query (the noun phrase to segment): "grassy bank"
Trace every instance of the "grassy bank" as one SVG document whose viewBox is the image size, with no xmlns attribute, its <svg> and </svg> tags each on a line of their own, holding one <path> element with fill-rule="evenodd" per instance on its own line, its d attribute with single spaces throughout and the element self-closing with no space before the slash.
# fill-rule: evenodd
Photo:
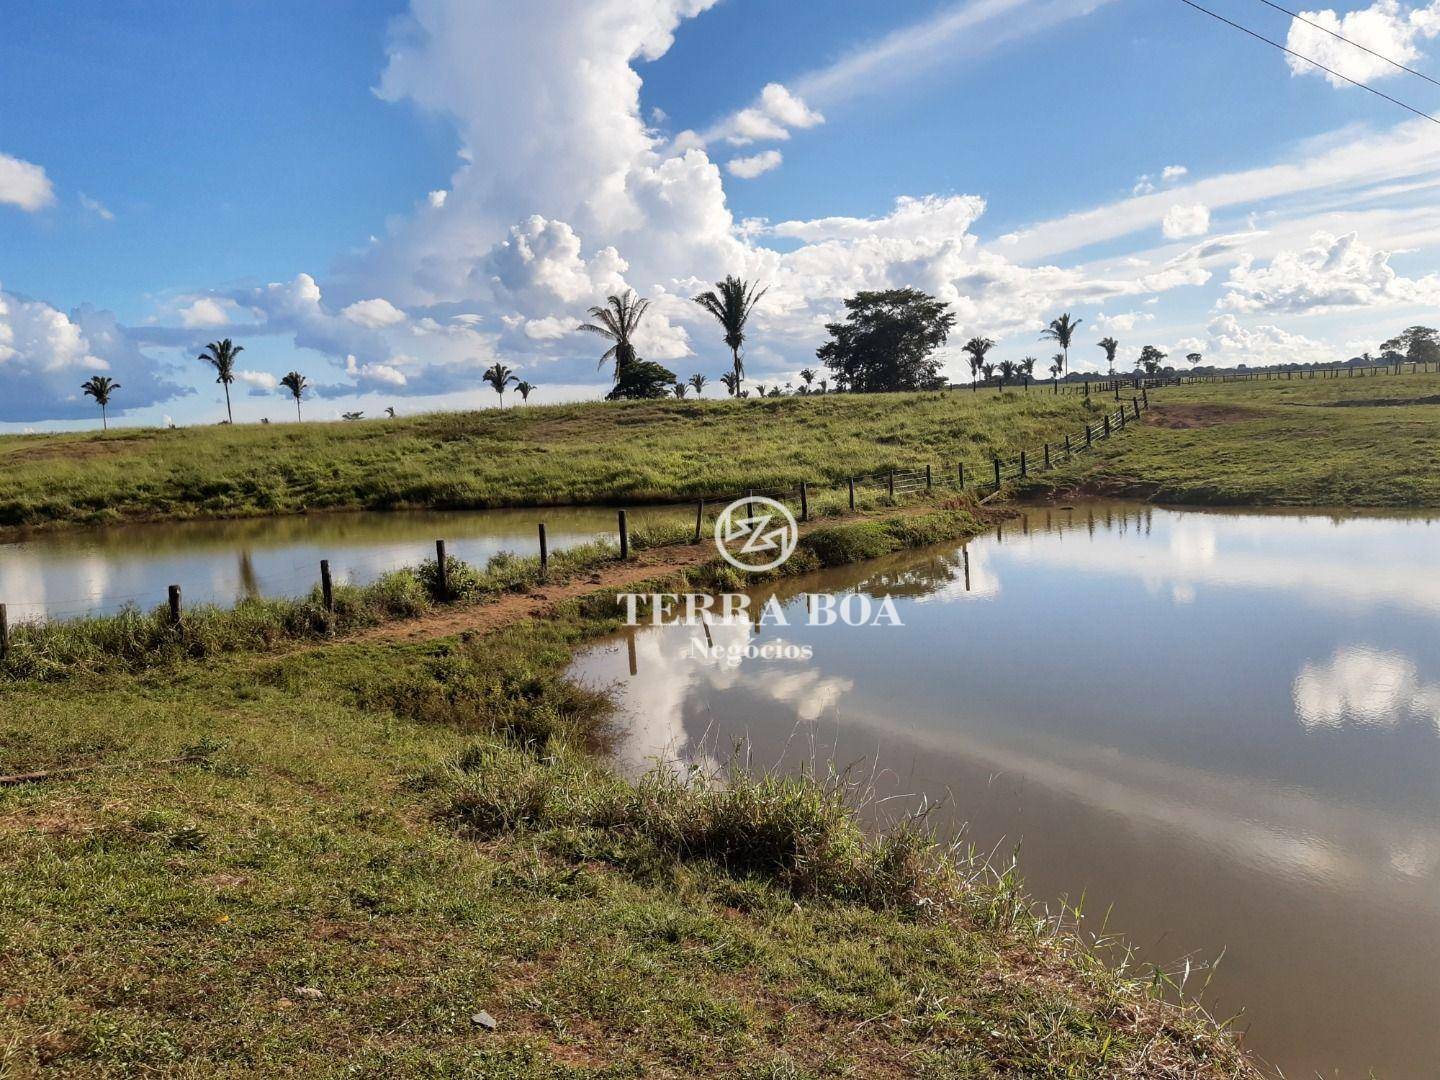
<svg viewBox="0 0 1440 1080">
<path fill-rule="evenodd" d="M 1080 427 L 1091 412 L 1081 398 L 1049 395 L 1036 388 L 1030 392 L 837 395 L 757 400 L 605 403 L 516 408 L 345 423 L 272 424 L 0 438 L 0 527 L 161 518 L 256 515 L 343 508 L 467 508 L 608 502 L 650 502 L 744 490 L 777 488 L 920 464 L 963 461 L 978 470 L 996 453 L 1008 455 Z"/>
<path fill-rule="evenodd" d="M 849 787 L 839 780 L 730 777 L 721 785 L 658 774 L 636 785 L 617 779 L 593 752 L 610 722 L 608 699 L 564 680 L 572 647 L 616 627 L 613 595 L 572 601 L 552 618 L 423 645 L 340 643 L 283 655 L 239 654 L 150 670 L 0 684 L 0 759 L 5 773 L 81 765 L 124 766 L 0 789 L 0 1071 L 87 1075 L 682 1076 L 1245 1076 L 1246 1068 L 1200 1013 L 1161 1002 L 1145 986 L 1116 974 L 1027 906 L 1014 879 L 937 850 L 913 827 L 869 838 L 856 827 Z M 822 528 L 808 538 L 802 561 L 817 565 L 966 533 L 977 525 L 963 510 Z"/>
<path fill-rule="evenodd" d="M 1076 486 L 1090 492 L 1138 496 L 1186 504 L 1366 507 L 1437 507 L 1440 497 L 1440 374 L 1203 385 L 1164 389 L 1151 395 L 1153 410 L 1122 439 L 1112 440 L 1101 453 L 1036 481 L 1041 488 Z"/>
</svg>

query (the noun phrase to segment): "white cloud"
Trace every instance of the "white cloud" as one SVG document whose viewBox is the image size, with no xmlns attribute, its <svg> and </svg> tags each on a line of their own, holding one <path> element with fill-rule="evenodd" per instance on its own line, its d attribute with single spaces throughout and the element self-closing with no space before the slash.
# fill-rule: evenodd
<svg viewBox="0 0 1440 1080">
<path fill-rule="evenodd" d="M 433 208 L 437 209 L 443 207 L 448 197 L 448 191 L 442 189 L 440 190 L 432 190 L 427 197 L 428 204 Z"/>
<path fill-rule="evenodd" d="M 1167 239 L 1177 239 L 1204 235 L 1210 229 L 1210 210 L 1203 204 L 1197 203 L 1185 205 L 1174 205 L 1166 213 L 1162 221 L 1162 232 Z"/>
<path fill-rule="evenodd" d="M 578 320 L 573 318 L 568 319 L 561 317 L 544 317 L 546 318 L 525 320 L 523 331 L 526 336 L 532 340 L 546 342 L 558 340 L 575 330 Z"/>
<path fill-rule="evenodd" d="M 395 366 L 382 363 L 372 363 L 358 364 L 355 355 L 347 355 L 345 369 L 346 374 L 362 382 L 376 383 L 387 386 L 396 387 L 405 386 L 408 380 L 406 375 Z"/>
<path fill-rule="evenodd" d="M 200 297 L 178 311 L 181 325 L 187 328 L 203 328 L 224 326 L 230 321 L 225 302 L 213 297 Z"/>
<path fill-rule="evenodd" d="M 1233 314 L 1218 315 L 1207 324 L 1206 349 L 1185 348 L 1184 352 L 1201 351 L 1208 361 L 1224 367 L 1245 363 L 1254 366 L 1287 363 L 1311 363 L 1335 359 L 1334 350 L 1323 343 L 1273 325 L 1243 326 Z M 1193 339 L 1186 339 L 1186 346 L 1193 346 Z"/>
<path fill-rule="evenodd" d="M 745 145 L 757 141 L 777 141 L 789 139 L 791 129 L 808 129 L 824 122 L 824 116 L 811 108 L 799 97 L 780 83 L 770 83 L 765 86 L 756 102 L 751 106 L 739 111 L 701 138 L 705 144 L 722 137 L 733 145 Z"/>
<path fill-rule="evenodd" d="M 341 313 L 343 317 L 360 326 L 372 329 L 378 329 L 395 325 L 406 321 L 406 314 L 384 298 L 373 298 L 355 302 L 342 309 Z"/>
<path fill-rule="evenodd" d="M 111 222 L 115 221 L 115 214 L 99 201 L 81 192 L 78 196 L 78 200 L 82 208 L 104 221 Z"/>
<path fill-rule="evenodd" d="M 237 370 L 236 377 L 238 381 L 258 391 L 273 391 L 278 388 L 279 382 L 276 376 L 267 372 L 255 370 Z"/>
<path fill-rule="evenodd" d="M 1153 321 L 1156 316 L 1152 313 L 1128 312 L 1109 315 L 1102 312 L 1093 319 L 1095 331 L 1101 333 L 1126 333 L 1132 331 L 1139 323 Z"/>
<path fill-rule="evenodd" d="M 753 179 L 780 166 L 784 160 L 780 151 L 771 149 L 750 156 L 732 159 L 727 163 L 726 168 L 729 173 L 741 179 Z"/>
<path fill-rule="evenodd" d="M 1342 17 L 1332 10 L 1300 11 L 1301 18 L 1292 19 L 1286 41 L 1288 48 L 1358 82 L 1366 84 L 1403 73 L 1380 56 L 1408 66 L 1422 56 L 1416 42 L 1435 37 L 1440 31 L 1440 0 L 1427 6 L 1412 8 L 1391 0 L 1380 0 L 1371 7 L 1348 12 Z M 1320 75 L 1337 88 L 1348 86 L 1346 81 L 1294 56 L 1287 56 L 1286 61 L 1293 75 Z M 1353 42 L 1382 55 L 1375 56 L 1346 42 Z M 1343 42 L 1332 34 L 1338 34 L 1348 40 Z"/>
<path fill-rule="evenodd" d="M 1187 167 L 1182 165 L 1170 165 L 1163 168 L 1161 175 L 1162 182 L 1172 182 L 1180 179 L 1187 175 L 1189 171 Z"/>
<path fill-rule="evenodd" d="M 34 212 L 49 206 L 56 202 L 53 187 L 44 169 L 40 166 L 7 154 L 0 153 L 0 204 L 10 204 L 28 212 Z"/>
<path fill-rule="evenodd" d="M 1310 730 L 1333 729 L 1347 725 L 1393 728 L 1415 718 L 1440 732 L 1440 684 L 1425 684 L 1414 661 L 1404 655 L 1359 645 L 1337 649 L 1327 662 L 1306 661 L 1294 680 L 1292 693 L 1296 714 L 1301 723 Z"/>
<path fill-rule="evenodd" d="M 1227 291 L 1216 306 L 1220 311 L 1315 314 L 1338 309 L 1413 304 L 1432 306 L 1440 304 L 1440 276 L 1433 274 L 1415 280 L 1402 277 L 1389 264 L 1390 253 L 1364 244 L 1355 233 L 1337 236 L 1317 231 L 1305 251 L 1280 251 L 1266 266 L 1257 266 L 1252 256 L 1243 255 L 1226 282 Z"/>
</svg>

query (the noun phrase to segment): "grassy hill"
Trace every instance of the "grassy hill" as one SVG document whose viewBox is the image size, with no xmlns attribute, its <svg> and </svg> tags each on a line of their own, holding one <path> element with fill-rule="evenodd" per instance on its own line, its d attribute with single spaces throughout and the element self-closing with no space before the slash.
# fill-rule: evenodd
<svg viewBox="0 0 1440 1080">
<path fill-rule="evenodd" d="M 130 430 L 0 438 L 0 527 L 167 517 L 241 516 L 345 508 L 472 508 L 576 503 L 661 501 L 750 488 L 763 489 L 929 462 L 963 461 L 981 469 L 995 452 L 1011 452 L 1078 429 L 1087 416 L 1099 414 L 1080 397 L 1052 395 L 1034 387 L 1029 393 L 952 391 L 920 394 L 848 395 L 751 400 L 600 403 L 434 414 L 391 420 Z"/>
</svg>

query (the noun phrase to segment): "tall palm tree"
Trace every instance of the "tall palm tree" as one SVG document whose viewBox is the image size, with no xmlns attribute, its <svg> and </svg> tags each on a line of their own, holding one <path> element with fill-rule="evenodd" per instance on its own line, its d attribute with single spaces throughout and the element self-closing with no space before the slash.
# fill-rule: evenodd
<svg viewBox="0 0 1440 1080">
<path fill-rule="evenodd" d="M 279 385 L 288 390 L 295 400 L 297 413 L 297 422 L 301 420 L 300 403 L 304 393 L 309 387 L 306 379 L 300 372 L 290 371 L 280 381 Z"/>
<path fill-rule="evenodd" d="M 715 289 L 695 296 L 692 300 L 714 316 L 723 328 L 725 344 L 732 349 L 733 372 L 737 380 L 737 390 L 745 375 L 740 352 L 745 338 L 745 326 L 751 313 L 769 288 L 759 288 L 758 283 L 748 283 L 729 274 L 724 281 L 716 283 Z"/>
<path fill-rule="evenodd" d="M 613 360 L 615 381 L 619 382 L 622 373 L 639 359 L 632 340 L 649 305 L 649 301 L 639 297 L 631 290 L 622 295 L 610 295 L 605 306 L 590 307 L 589 314 L 594 322 L 580 325 L 577 330 L 598 334 L 613 343 L 602 356 L 599 367 Z"/>
<path fill-rule="evenodd" d="M 704 386 L 707 384 L 708 380 L 705 375 L 697 373 L 692 375 L 689 380 L 689 384 L 695 391 L 697 397 L 702 395 Z"/>
<path fill-rule="evenodd" d="M 231 339 L 226 338 L 220 341 L 209 343 L 197 358 L 213 366 L 217 372 L 217 382 L 224 386 L 228 420 L 233 423 L 233 414 L 231 410 L 229 387 L 235 378 L 235 360 L 239 353 L 243 351 L 243 347 L 232 343 Z"/>
<path fill-rule="evenodd" d="M 732 371 L 722 374 L 721 379 L 722 383 L 726 386 L 728 393 L 733 397 L 739 395 L 742 378 L 742 376 Z"/>
<path fill-rule="evenodd" d="M 1056 353 L 1052 358 L 1052 362 L 1049 369 L 1052 375 L 1052 380 L 1058 384 L 1058 379 L 1063 372 L 1065 363 L 1065 358 L 1063 353 Z"/>
<path fill-rule="evenodd" d="M 1058 343 L 1063 351 L 1065 368 L 1068 372 L 1068 351 L 1074 334 L 1083 319 L 1072 319 L 1069 313 L 1064 313 L 1059 317 L 1053 320 L 1041 334 L 1041 340 L 1052 340 Z"/>
<path fill-rule="evenodd" d="M 484 372 L 483 378 L 497 393 L 500 397 L 500 404 L 503 409 L 503 393 L 508 385 L 518 381 L 511 368 L 498 361 Z"/>
<path fill-rule="evenodd" d="M 1119 342 L 1112 336 L 1108 336 L 1098 342 L 1098 347 L 1102 348 L 1106 354 L 1109 374 L 1113 375 L 1115 361 L 1119 346 Z"/>
<path fill-rule="evenodd" d="M 989 381 L 993 376 L 997 366 L 991 362 L 985 362 L 981 364 L 981 371 L 985 381 Z"/>
<path fill-rule="evenodd" d="M 1003 389 L 1007 381 L 1015 377 L 1019 371 L 1019 365 L 1011 360 L 1007 359 L 1000 362 L 997 367 L 999 375 L 999 385 L 997 389 Z"/>
<path fill-rule="evenodd" d="M 805 385 L 806 392 L 809 391 L 818 373 L 813 369 L 807 368 L 801 370 L 799 374 Z"/>
<path fill-rule="evenodd" d="M 530 394 L 536 387 L 526 380 L 520 380 L 515 385 L 515 390 L 522 396 L 522 402 L 528 403 L 528 398 Z"/>
<path fill-rule="evenodd" d="M 969 356 L 969 363 L 972 373 L 972 390 L 978 389 L 978 376 L 985 362 L 985 355 L 997 344 L 992 339 L 981 337 L 972 337 L 962 348 Z"/>
<path fill-rule="evenodd" d="M 1020 361 L 1017 366 L 1018 374 L 1026 380 L 1026 388 L 1028 392 L 1028 381 L 1034 377 L 1034 371 L 1037 361 L 1035 357 L 1027 356 Z"/>
<path fill-rule="evenodd" d="M 93 398 L 102 409 L 102 431 L 108 431 L 107 407 L 112 393 L 121 388 L 119 384 L 109 377 L 104 375 L 95 375 L 82 384 L 81 388 L 84 394 Z"/>
</svg>

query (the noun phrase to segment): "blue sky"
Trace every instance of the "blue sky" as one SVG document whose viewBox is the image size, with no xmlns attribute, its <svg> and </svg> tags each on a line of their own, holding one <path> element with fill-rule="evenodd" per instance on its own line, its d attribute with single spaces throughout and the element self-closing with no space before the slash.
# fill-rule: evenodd
<svg viewBox="0 0 1440 1080">
<path fill-rule="evenodd" d="M 655 300 L 643 351 L 683 375 L 723 371 L 725 348 L 688 295 L 730 271 L 773 285 L 752 329 L 747 372 L 761 382 L 785 382 L 807 365 L 848 292 L 913 283 L 951 301 L 959 317 L 955 347 L 976 333 L 998 339 L 997 357 L 1041 356 L 1038 328 L 1063 309 L 1085 318 L 1074 360 L 1098 368 L 1097 338 L 1114 333 L 1128 361 L 1147 343 L 1225 364 L 1347 358 L 1414 321 L 1436 322 L 1440 129 L 1298 63 L 1172 0 L 970 0 L 912 3 L 733 0 L 540 0 L 520 10 L 499 0 L 417 0 L 327 7 L 287 4 L 56 3 L 7 11 L 0 66 L 0 431 L 94 424 L 78 383 L 103 370 L 122 382 L 112 412 L 120 423 L 212 422 L 224 414 L 218 389 L 193 356 L 207 340 L 228 335 L 244 343 L 236 419 L 289 415 L 274 380 L 293 367 L 319 388 L 308 416 L 494 404 L 478 374 L 499 358 L 540 387 L 532 401 L 596 396 L 606 388 L 592 339 L 571 332 L 589 304 L 628 286 Z M 1217 10 L 1419 107 L 1440 110 L 1440 91 L 1254 1 L 1216 0 Z M 1308 16 L 1428 72 L 1440 9 L 1383 1 Z M 964 366 L 952 347 L 946 369 L 960 379 Z"/>
</svg>

